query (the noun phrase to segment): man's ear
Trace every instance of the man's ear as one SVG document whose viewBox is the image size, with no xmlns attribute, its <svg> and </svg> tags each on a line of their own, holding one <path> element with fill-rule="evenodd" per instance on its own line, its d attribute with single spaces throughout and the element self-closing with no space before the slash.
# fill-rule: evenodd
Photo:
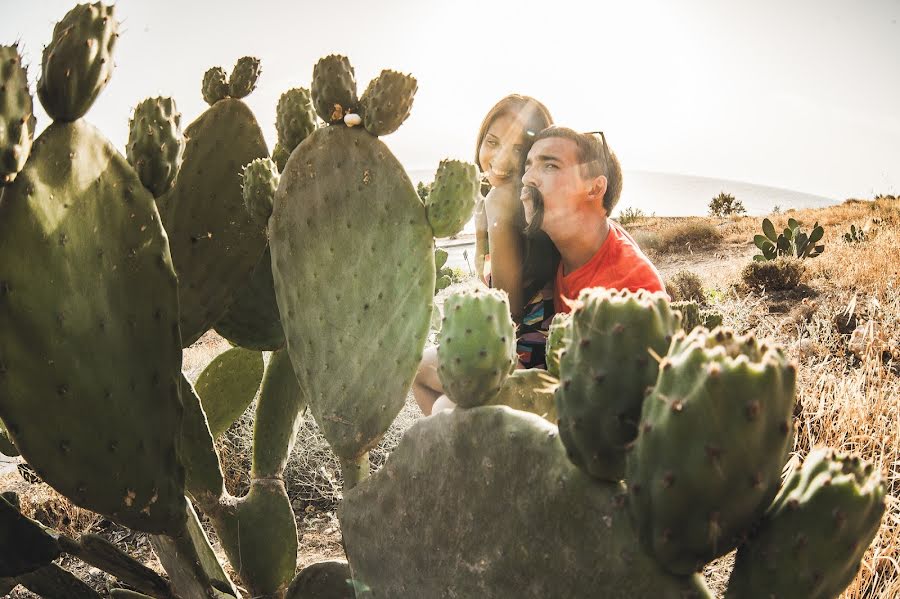
<svg viewBox="0 0 900 599">
<path fill-rule="evenodd" d="M 607 189 L 608 180 L 606 176 L 601 175 L 594 178 L 588 192 L 588 196 L 590 200 L 595 200 L 602 203 L 604 197 Z"/>
</svg>

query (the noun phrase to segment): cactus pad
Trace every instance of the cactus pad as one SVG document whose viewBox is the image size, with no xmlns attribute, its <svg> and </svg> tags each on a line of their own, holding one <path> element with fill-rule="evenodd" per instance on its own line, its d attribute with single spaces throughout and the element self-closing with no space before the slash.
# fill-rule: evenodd
<svg viewBox="0 0 900 599">
<path fill-rule="evenodd" d="M 238 59 L 229 79 L 229 94 L 232 98 L 239 99 L 243 98 L 250 94 L 256 87 L 258 79 L 261 73 L 260 59 L 253 57 L 246 56 Z"/>
<path fill-rule="evenodd" d="M 223 68 L 217 66 L 209 69 L 205 72 L 202 84 L 202 96 L 209 106 L 213 106 L 216 102 L 230 96 L 230 90 L 226 74 Z"/>
<path fill-rule="evenodd" d="M 362 114 L 364 127 L 372 134 L 378 136 L 383 136 L 395 132 L 409 116 L 417 88 L 417 82 L 414 77 L 389 70 L 383 70 L 380 75 L 371 81 L 360 99 L 360 110 Z"/>
<path fill-rule="evenodd" d="M 357 87 L 354 70 L 346 57 L 337 55 L 330 55 L 319 60 L 314 68 L 311 86 L 313 105 L 318 116 L 327 123 L 341 122 L 346 114 L 357 111 Z"/>
<path fill-rule="evenodd" d="M 160 98 L 147 98 L 135 108 L 134 114 L 129 124 L 129 139 L 126 148 L 126 155 L 129 162 L 135 169 L 141 181 L 154 197 L 158 197 L 167 191 L 174 181 L 181 163 L 185 143 L 181 132 L 181 115 L 177 110 L 174 99 Z"/>
<path fill-rule="evenodd" d="M 283 350 L 272 353 L 261 386 L 254 424 L 254 437 L 251 478 L 262 478 L 281 477 L 292 449 L 306 406 L 306 401 L 300 391 L 288 353 Z"/>
<path fill-rule="evenodd" d="M 263 227 L 267 227 L 268 221 L 272 211 L 275 193 L 277 189 L 280 176 L 275 163 L 268 157 L 255 159 L 245 166 L 243 170 L 242 193 L 245 207 L 252 220 Z"/>
<path fill-rule="evenodd" d="M 627 459 L 626 479 L 629 484 L 630 504 L 643 546 L 673 573 L 688 573 L 734 548 L 742 539 L 742 534 L 761 517 L 779 488 L 782 470 L 792 439 L 792 417 L 796 371 L 780 349 L 760 343 L 753 337 L 739 337 L 722 328 L 711 332 L 699 327 L 689 335 L 679 332 L 661 365 L 657 385 L 644 402 L 639 435 Z"/>
<path fill-rule="evenodd" d="M 560 434 L 573 462 L 594 477 L 617 482 L 624 473 L 626 447 L 637 436 L 637 427 L 646 390 L 655 383 L 658 371 L 657 356 L 664 356 L 681 319 L 670 310 L 664 293 L 634 292 L 596 288 L 583 291 L 578 298 L 578 306 L 573 310 L 569 327 L 571 337 L 566 350 L 560 357 L 560 385 L 557 391 Z"/>
<path fill-rule="evenodd" d="M 559 365 L 561 353 L 564 352 L 571 335 L 569 326 L 571 322 L 571 313 L 561 313 L 554 314 L 549 327 L 546 349 L 546 362 L 547 370 L 553 377 L 559 377 Z"/>
<path fill-rule="evenodd" d="M 235 347 L 220 354 L 206 367 L 196 381 L 195 389 L 200 398 L 212 437 L 216 438 L 226 430 L 240 417 L 256 395 L 263 377 L 264 367 L 261 352 Z"/>
<path fill-rule="evenodd" d="M 475 288 L 453 294 L 447 298 L 444 304 L 444 316 L 439 338 L 438 353 L 439 362 L 438 373 L 445 392 L 450 399 L 461 407 L 473 407 L 485 404 L 497 395 L 507 376 L 516 368 L 516 345 L 515 326 L 510 315 L 508 298 L 505 292 L 493 289 L 484 290 Z"/>
<path fill-rule="evenodd" d="M 476 199 L 479 195 L 479 183 L 475 166 L 471 164 L 454 160 L 442 160 L 439 166 L 426 203 L 428 219 L 432 227 L 434 236 L 440 238 L 458 234 L 472 215 Z"/>
<path fill-rule="evenodd" d="M 42 64 L 42 73 L 37 86 L 37 94 L 48 115 L 55 121 L 70 122 L 84 116 L 110 79 L 114 66 L 112 53 L 118 36 L 118 23 L 113 15 L 115 7 L 98 2 L 94 4 L 81 4 L 70 10 L 54 28 L 52 39 L 43 51 Z"/>
<path fill-rule="evenodd" d="M 622 500 L 622 485 L 598 481 L 584 474 L 568 460 L 555 428 L 537 416 L 498 405 L 441 412 L 417 422 L 406 433 L 383 468 L 345 494 L 339 512 L 345 547 L 355 583 L 358 597 L 389 597 L 396 599 L 431 597 L 475 597 L 486 599 L 517 597 L 552 597 L 657 598 L 710 597 L 699 576 L 682 577 L 668 575 L 638 547 Z"/>
<path fill-rule="evenodd" d="M 185 471 L 185 485 L 187 490 L 194 499 L 203 505 L 218 501 L 225 491 L 223 476 L 214 443 L 200 399 L 190 381 L 182 373 L 181 382 L 181 395 L 184 411 L 181 441 L 181 453 Z"/>
<path fill-rule="evenodd" d="M 275 294 L 270 250 L 268 246 L 249 279 L 243 286 L 235 292 L 233 301 L 222 318 L 215 325 L 216 332 L 233 344 L 248 349 L 260 351 L 274 351 L 285 346 L 285 337 Z"/>
<path fill-rule="evenodd" d="M 285 599 L 356 599 L 356 594 L 352 585 L 350 568 L 348 562 L 341 560 L 314 563 L 306 567 L 298 573 L 288 589 Z"/>
<path fill-rule="evenodd" d="M 822 448 L 812 451 L 799 470 L 790 474 L 753 537 L 739 549 L 729 583 L 727 599 L 744 599 L 769 596 L 825 598 L 837 597 L 855 577 L 866 549 L 878 530 L 885 507 L 885 490 L 878 473 L 857 458 L 839 454 L 829 449 Z"/>
<path fill-rule="evenodd" d="M 81 120 L 70 124 L 54 123 L 37 139 L 27 165 L 5 193 L 0 208 L 0 331 L 0 414 L 21 454 L 45 481 L 76 503 L 133 529 L 161 533 L 179 525 L 184 502 L 183 471 L 177 452 L 182 416 L 179 388 L 181 359 L 176 280 L 165 235 L 154 202 L 122 155 L 94 128 Z"/>
<path fill-rule="evenodd" d="M 303 88 L 293 88 L 283 93 L 279 99 L 276 111 L 276 129 L 279 143 L 281 147 L 288 155 L 307 137 L 315 130 L 317 125 L 316 116 L 309 91 Z M 283 170 L 283 165 L 279 165 L 279 170 Z"/>
<path fill-rule="evenodd" d="M 178 275 L 182 338 L 185 347 L 193 343 L 222 317 L 232 300 L 232 295 L 251 275 L 266 246 L 265 226 L 253 222 L 244 205 L 241 183 L 242 166 L 268 155 L 262 133 L 250 109 L 240 100 L 226 99 L 218 102 L 184 130 L 187 141 L 183 163 L 173 188 L 158 200 L 161 215 L 169 237 L 173 261 Z"/>
<path fill-rule="evenodd" d="M 17 46 L 0 46 L 0 188 L 12 182 L 24 166 L 32 147 L 35 125 L 33 102 L 29 90 L 26 70 L 21 63 L 21 59 Z"/>
<path fill-rule="evenodd" d="M 38 569 L 49 564 L 60 555 L 61 551 L 55 539 L 42 525 L 20 513 L 19 508 L 0 496 L 0 578 L 18 576 Z"/>
<path fill-rule="evenodd" d="M 301 390 L 309 399 L 313 416 L 337 455 L 345 460 L 359 458 L 376 444 L 402 407 L 421 357 L 432 313 L 434 278 L 433 240 L 422 205 L 409 178 L 387 147 L 363 129 L 338 126 L 319 128 L 296 149 L 281 178 L 269 230 L 276 295 L 289 350 Z"/>
</svg>

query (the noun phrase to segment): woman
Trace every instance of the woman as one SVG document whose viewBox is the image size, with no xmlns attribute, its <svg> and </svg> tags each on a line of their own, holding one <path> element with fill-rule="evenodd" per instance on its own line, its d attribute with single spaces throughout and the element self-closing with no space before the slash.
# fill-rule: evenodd
<svg viewBox="0 0 900 599">
<path fill-rule="evenodd" d="M 502 99 L 488 112 L 481 125 L 476 144 L 476 160 L 489 186 L 487 195 L 476 204 L 476 266 L 478 274 L 487 285 L 506 291 L 509 297 L 512 316 L 517 325 L 519 364 L 522 368 L 543 367 L 545 338 L 541 331 L 552 317 L 552 281 L 559 255 L 546 235 L 525 238 L 523 232 L 525 224 L 520 192 L 525 160 L 534 135 L 553 123 L 545 105 L 530 97 L 514 94 Z M 425 349 L 413 386 L 413 393 L 420 408 L 425 415 L 431 415 L 433 408 L 453 405 L 445 398 L 437 370 L 438 362 L 436 346 Z"/>
</svg>

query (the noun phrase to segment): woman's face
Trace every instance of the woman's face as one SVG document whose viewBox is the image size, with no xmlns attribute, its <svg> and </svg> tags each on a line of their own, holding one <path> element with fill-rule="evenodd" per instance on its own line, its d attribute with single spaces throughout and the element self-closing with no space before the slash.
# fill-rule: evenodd
<svg viewBox="0 0 900 599">
<path fill-rule="evenodd" d="M 519 183 L 521 165 L 524 159 L 524 149 L 525 133 L 523 128 L 512 114 L 503 114 L 495 119 L 489 127 L 479 149 L 479 166 L 486 175 L 491 186 L 495 187 Z"/>
</svg>

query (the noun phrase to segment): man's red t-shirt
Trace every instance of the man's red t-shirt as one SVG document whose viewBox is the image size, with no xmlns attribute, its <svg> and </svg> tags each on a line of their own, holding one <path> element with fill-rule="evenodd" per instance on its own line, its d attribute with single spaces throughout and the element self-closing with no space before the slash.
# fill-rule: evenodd
<svg viewBox="0 0 900 599">
<path fill-rule="evenodd" d="M 557 312 L 570 312 L 570 308 L 561 298 L 575 300 L 584 288 L 601 287 L 621 290 L 626 289 L 633 291 L 644 289 L 652 292 L 664 290 L 664 284 L 658 271 L 624 229 L 613 221 L 609 221 L 609 234 L 599 249 L 588 262 L 569 274 L 563 274 L 563 263 L 559 264 L 555 281 L 554 306 Z"/>
</svg>

